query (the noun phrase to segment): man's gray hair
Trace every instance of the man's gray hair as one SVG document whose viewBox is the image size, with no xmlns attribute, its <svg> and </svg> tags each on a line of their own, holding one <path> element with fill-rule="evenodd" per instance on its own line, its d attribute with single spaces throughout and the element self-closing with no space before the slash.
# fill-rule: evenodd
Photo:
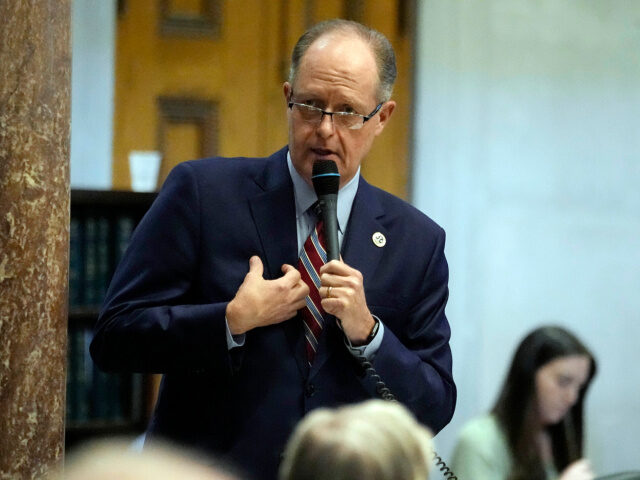
<svg viewBox="0 0 640 480">
<path fill-rule="evenodd" d="M 299 39 L 292 52 L 290 69 L 288 82 L 293 85 L 297 75 L 300 62 L 309 47 L 318 39 L 327 34 L 336 32 L 356 35 L 369 44 L 375 57 L 378 69 L 378 89 L 377 93 L 378 101 L 382 102 L 390 100 L 397 72 L 394 50 L 388 39 L 380 32 L 354 21 L 339 19 L 333 19 L 318 23 L 305 32 Z"/>
</svg>

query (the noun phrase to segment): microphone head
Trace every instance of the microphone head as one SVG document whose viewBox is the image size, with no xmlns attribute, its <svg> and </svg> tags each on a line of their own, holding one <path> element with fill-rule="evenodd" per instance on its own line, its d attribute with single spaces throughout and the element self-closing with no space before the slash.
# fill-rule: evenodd
<svg viewBox="0 0 640 480">
<path fill-rule="evenodd" d="M 318 197 L 326 195 L 337 194 L 339 189 L 340 177 L 336 163 L 332 160 L 316 160 L 313 165 L 312 176 L 312 180 L 315 192 Z"/>
</svg>

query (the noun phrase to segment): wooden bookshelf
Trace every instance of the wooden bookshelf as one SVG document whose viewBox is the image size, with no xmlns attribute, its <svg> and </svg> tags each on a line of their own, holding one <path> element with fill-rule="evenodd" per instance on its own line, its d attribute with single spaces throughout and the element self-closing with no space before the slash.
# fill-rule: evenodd
<svg viewBox="0 0 640 480">
<path fill-rule="evenodd" d="M 74 208 L 90 207 L 95 208 L 115 209 L 117 211 L 131 208 L 136 209 L 138 213 L 146 211 L 157 196 L 157 192 L 138 192 L 119 190 L 94 190 L 72 189 L 71 194 L 71 210 L 73 214 Z"/>
<path fill-rule="evenodd" d="M 68 340 L 67 393 L 65 441 L 67 449 L 71 449 L 87 440 L 116 435 L 138 436 L 145 430 L 150 414 L 149 401 L 154 385 L 153 377 L 139 374 L 109 374 L 99 371 L 92 362 L 88 349 L 95 323 L 108 285 L 133 231 L 156 197 L 154 192 L 71 190 L 71 203 Z"/>
</svg>

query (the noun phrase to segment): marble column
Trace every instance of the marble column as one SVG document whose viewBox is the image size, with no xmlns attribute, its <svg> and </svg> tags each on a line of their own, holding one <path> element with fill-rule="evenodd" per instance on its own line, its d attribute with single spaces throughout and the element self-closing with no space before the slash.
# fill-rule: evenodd
<svg viewBox="0 0 640 480">
<path fill-rule="evenodd" d="M 70 68 L 70 0 L 43 1 L 39 0 L 0 0 L 0 478 L 41 478 L 50 468 L 60 465 L 64 451 L 64 434 L 69 202 Z"/>
</svg>

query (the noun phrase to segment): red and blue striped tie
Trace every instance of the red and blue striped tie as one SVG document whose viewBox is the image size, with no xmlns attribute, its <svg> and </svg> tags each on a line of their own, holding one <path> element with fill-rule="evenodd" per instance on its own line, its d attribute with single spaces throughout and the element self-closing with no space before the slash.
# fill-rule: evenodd
<svg viewBox="0 0 640 480">
<path fill-rule="evenodd" d="M 318 223 L 305 242 L 303 251 L 300 257 L 298 266 L 302 279 L 308 286 L 310 291 L 306 299 L 306 307 L 302 308 L 300 311 L 304 321 L 304 329 L 305 333 L 307 358 L 309 366 L 312 365 L 317 349 L 319 339 L 323 329 L 325 312 L 321 305 L 321 300 L 319 289 L 321 285 L 318 270 L 327 262 L 327 258 L 322 221 Z"/>
</svg>

